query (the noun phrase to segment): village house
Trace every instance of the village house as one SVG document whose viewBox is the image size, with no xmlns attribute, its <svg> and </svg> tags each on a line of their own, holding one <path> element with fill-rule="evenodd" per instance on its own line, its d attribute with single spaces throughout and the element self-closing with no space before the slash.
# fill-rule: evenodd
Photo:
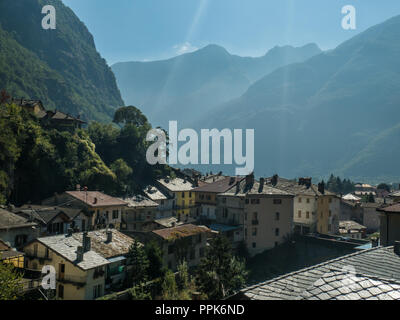
<svg viewBox="0 0 400 320">
<path fill-rule="evenodd" d="M 368 203 L 361 203 L 362 215 L 361 224 L 365 226 L 367 229 L 367 233 L 372 233 L 376 232 L 380 230 L 380 223 L 381 221 L 380 214 L 378 211 L 379 208 L 383 206 L 383 204 L 381 203 L 370 203 L 366 202 Z"/>
<path fill-rule="evenodd" d="M 324 182 L 317 185 L 312 184 L 312 178 L 299 178 L 298 181 L 285 179 L 276 175 L 267 179 L 268 185 L 295 195 L 293 213 L 293 222 L 296 233 L 304 234 L 317 232 L 323 234 L 337 234 L 338 232 L 340 209 L 340 199 L 333 193 L 325 189 Z"/>
<path fill-rule="evenodd" d="M 67 233 L 69 227 L 75 231 L 86 231 L 81 228 L 87 224 L 83 222 L 87 218 L 81 209 L 73 208 L 51 207 L 40 205 L 25 205 L 21 207 L 13 210 L 14 213 L 38 224 L 40 231 L 40 236 L 53 235 Z"/>
<path fill-rule="evenodd" d="M 376 196 L 376 194 L 377 188 L 368 184 L 362 183 L 358 183 L 355 185 L 355 189 L 354 194 L 359 197 L 362 197 L 367 195 L 371 195 Z"/>
<path fill-rule="evenodd" d="M 22 247 L 28 242 L 38 237 L 39 235 L 39 229 L 37 224 L 29 221 L 25 218 L 17 215 L 3 208 L 0 208 L 0 239 L 12 248 L 20 249 Z"/>
<path fill-rule="evenodd" d="M 395 191 L 389 194 L 388 197 L 388 198 L 392 199 L 392 201 L 397 203 L 400 202 L 400 191 L 396 190 L 398 191 Z"/>
<path fill-rule="evenodd" d="M 393 247 L 375 247 L 371 249 L 362 250 L 316 265 L 299 270 L 249 287 L 242 290 L 231 299 L 236 300 L 240 299 L 247 300 L 371 300 L 400 300 L 400 242 Z"/>
<path fill-rule="evenodd" d="M 19 252 L 11 248 L 10 246 L 0 239 L 0 263 L 9 263 L 13 264 L 15 268 L 23 269 L 25 265 L 24 262 L 24 254 L 23 252 Z"/>
<path fill-rule="evenodd" d="M 385 207 L 376 209 L 380 214 L 380 242 L 382 246 L 394 245 L 395 241 L 400 240 L 400 203 L 396 203 Z"/>
<path fill-rule="evenodd" d="M 102 193 L 104 192 L 79 190 L 77 191 L 67 191 L 61 194 L 55 194 L 54 196 L 42 201 L 42 205 L 51 206 L 56 206 L 72 208 L 83 209 L 83 211 L 87 217 L 86 219 L 82 220 L 81 230 L 90 230 L 108 227 L 119 229 L 121 222 L 121 216 L 127 205 L 125 201 Z"/>
<path fill-rule="evenodd" d="M 156 229 L 155 222 L 158 204 L 155 202 L 143 196 L 138 195 L 134 197 L 123 199 L 127 204 L 127 208 L 123 211 L 121 221 L 121 230 L 127 231 L 140 232 L 148 232 Z"/>
<path fill-rule="evenodd" d="M 195 199 L 194 194 L 192 191 L 196 186 L 196 184 L 185 178 L 180 178 L 178 177 L 173 179 L 168 178 L 157 180 L 157 186 L 162 192 L 167 193 L 169 197 L 174 199 L 173 202 L 173 215 L 179 216 L 180 215 L 189 215 L 195 206 Z"/>
<path fill-rule="evenodd" d="M 92 300 L 101 297 L 112 289 L 118 289 L 123 286 L 127 272 L 127 260 L 126 256 L 134 240 L 131 238 L 114 229 L 103 229 L 89 232 L 71 233 L 66 234 L 39 238 L 31 242 L 24 247 L 24 251 L 26 256 L 26 265 L 28 269 L 41 270 L 44 265 L 50 265 L 55 268 L 57 285 L 56 292 L 56 298 L 66 300 Z"/>
<path fill-rule="evenodd" d="M 144 189 L 144 193 L 149 199 L 158 204 L 156 212 L 156 219 L 166 218 L 172 216 L 176 201 L 175 199 L 175 195 L 168 192 L 163 192 L 155 186 L 149 186 Z"/>
<path fill-rule="evenodd" d="M 361 239 L 365 237 L 366 233 L 366 227 L 354 221 L 349 220 L 347 221 L 340 221 L 339 224 L 339 233 L 341 236 L 348 237 L 354 239 Z"/>
<path fill-rule="evenodd" d="M 216 225 L 211 225 L 211 229 L 221 232 L 229 238 L 235 247 L 242 241 L 244 241 L 251 256 L 284 243 L 292 235 L 293 221 L 293 194 L 269 186 L 264 178 L 260 178 L 260 181 L 256 181 L 253 174 L 249 174 L 245 179 L 238 180 L 232 188 L 225 192 L 217 195 L 218 203 Z"/>
<path fill-rule="evenodd" d="M 235 177 L 222 177 L 221 179 L 217 179 L 213 182 L 205 184 L 192 190 L 195 196 L 195 205 L 196 203 L 195 217 L 199 218 L 206 221 L 216 221 L 217 197 L 218 194 L 223 193 L 227 191 L 235 185 L 237 181 L 242 181 L 243 177 L 239 178 Z"/>
<path fill-rule="evenodd" d="M 184 225 L 151 231 L 152 238 L 158 242 L 163 253 L 163 259 L 165 266 L 174 271 L 176 271 L 178 266 L 181 261 L 186 260 L 189 267 L 197 266 L 204 255 L 207 244 L 207 239 L 210 233 L 210 229 L 205 226 L 199 226 L 191 224 L 186 224 Z"/>
</svg>

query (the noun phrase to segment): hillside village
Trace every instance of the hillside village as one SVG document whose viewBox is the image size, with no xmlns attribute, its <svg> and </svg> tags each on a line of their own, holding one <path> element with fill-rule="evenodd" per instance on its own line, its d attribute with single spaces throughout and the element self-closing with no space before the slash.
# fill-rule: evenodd
<svg viewBox="0 0 400 320">
<path fill-rule="evenodd" d="M 131 278 L 136 266 L 130 257 L 134 247 L 155 243 L 159 248 L 163 266 L 174 273 L 179 273 L 180 264 L 185 260 L 190 273 L 195 274 L 213 239 L 220 237 L 227 239 L 234 252 L 245 256 L 249 260 L 260 254 L 284 247 L 301 239 L 310 239 L 329 246 L 346 246 L 359 252 L 357 257 L 372 250 L 384 250 L 385 254 L 398 254 L 400 234 L 400 194 L 398 190 L 385 190 L 363 183 L 355 183 L 353 193 L 339 194 L 328 190 L 325 182 L 314 183 L 310 177 L 287 179 L 276 175 L 256 179 L 254 173 L 244 176 L 225 176 L 222 172 L 202 174 L 194 169 L 173 169 L 175 175 L 161 178 L 146 186 L 140 192 L 128 197 L 115 197 L 98 190 L 90 190 L 87 186 L 76 185 L 75 190 L 66 190 L 44 199 L 39 203 L 26 203 L 17 207 L 10 203 L 0 208 L 0 238 L 2 262 L 10 264 L 24 273 L 24 287 L 22 295 L 41 290 L 42 268 L 51 265 L 56 272 L 56 288 L 52 292 L 51 298 L 69 300 L 90 300 L 121 293 L 132 285 Z M 36 115 L 42 126 L 51 126 L 61 131 L 74 131 L 84 123 L 78 118 L 59 112 L 46 111 L 40 101 L 27 101 L 22 99 L 12 101 Z M 238 292 L 236 298 L 256 298 L 261 294 L 253 287 Z M 303 298 L 308 297 L 312 294 L 304 291 Z M 192 292 L 192 299 L 198 298 L 196 292 Z M 278 298 L 271 294 L 267 298 Z M 337 277 L 344 277 L 339 271 Z M 48 298 L 50 293 L 42 294 Z M 281 292 L 281 298 L 286 296 Z"/>
</svg>

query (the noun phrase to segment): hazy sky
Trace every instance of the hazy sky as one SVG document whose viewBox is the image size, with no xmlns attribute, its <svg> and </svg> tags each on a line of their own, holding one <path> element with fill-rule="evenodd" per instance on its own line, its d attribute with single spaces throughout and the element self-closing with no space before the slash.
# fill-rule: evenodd
<svg viewBox="0 0 400 320">
<path fill-rule="evenodd" d="M 315 42 L 323 49 L 332 49 L 342 42 L 373 25 L 400 14 L 400 0 L 226 0 L 63 0 L 86 25 L 95 38 L 97 49 L 109 64 L 121 61 L 143 61 L 168 58 L 186 52 L 192 51 L 211 43 L 222 45 L 231 53 L 249 56 L 260 56 L 276 45 L 303 45 L 310 42 Z M 341 10 L 344 5 L 352 5 L 356 8 L 357 30 L 344 30 L 341 26 L 342 15 Z"/>
</svg>

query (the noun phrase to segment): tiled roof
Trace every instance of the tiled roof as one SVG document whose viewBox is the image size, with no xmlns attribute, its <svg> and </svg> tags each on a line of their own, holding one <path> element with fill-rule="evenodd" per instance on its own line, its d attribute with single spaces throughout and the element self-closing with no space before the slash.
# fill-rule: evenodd
<svg viewBox="0 0 400 320">
<path fill-rule="evenodd" d="M 89 206 L 92 207 L 97 207 L 118 206 L 124 206 L 128 203 L 120 199 L 110 196 L 98 191 L 66 191 L 66 195 L 67 194 L 83 202 Z"/>
<path fill-rule="evenodd" d="M 137 196 L 135 197 L 127 198 L 123 199 L 128 205 L 128 207 L 157 207 L 158 205 L 159 204 L 145 197 L 141 196 Z"/>
<path fill-rule="evenodd" d="M 273 178 L 268 178 L 266 179 L 267 183 L 275 188 L 283 190 L 296 195 L 305 195 L 316 196 L 329 195 L 334 196 L 335 194 L 327 190 L 325 185 L 325 187 L 324 194 L 318 191 L 318 186 L 314 185 L 316 184 L 311 184 L 309 188 L 307 185 L 302 185 L 298 182 L 294 180 L 290 180 L 278 176 L 276 185 L 272 185 L 271 180 Z"/>
<path fill-rule="evenodd" d="M 0 208 L 0 229 L 7 229 L 18 228 L 23 227 L 36 226 L 36 223 L 32 223 L 23 217 L 17 215 L 13 213 L 6 210 Z"/>
<path fill-rule="evenodd" d="M 352 275 L 347 272 L 341 272 L 331 272 L 324 275 L 310 286 L 309 288 L 300 294 L 300 299 L 307 300 L 388 300 L 400 300 L 400 282 L 392 280 L 389 280 L 357 274 L 358 275 Z"/>
<path fill-rule="evenodd" d="M 382 208 L 377 209 L 378 211 L 388 213 L 388 212 L 391 213 L 400 213 L 400 203 L 395 203 L 397 204 L 392 205 Z"/>
<path fill-rule="evenodd" d="M 365 277 L 375 277 L 385 279 L 392 279 L 395 281 L 400 281 L 400 257 L 394 251 L 393 247 L 378 247 L 357 252 L 310 267 L 302 269 L 244 289 L 240 292 L 249 299 L 264 300 L 291 300 L 301 298 L 303 293 L 309 289 L 316 281 L 332 272 L 342 272 L 345 270 L 354 270 L 356 275 L 361 274 Z"/>
<path fill-rule="evenodd" d="M 265 183 L 263 184 L 255 179 L 252 184 L 246 185 L 246 179 L 240 180 L 239 191 L 238 193 L 236 185 L 233 185 L 228 191 L 221 194 L 223 196 L 231 196 L 233 195 L 242 197 L 246 195 L 271 195 L 290 196 L 294 196 L 292 193 L 273 187 Z"/>
<path fill-rule="evenodd" d="M 354 230 L 361 230 L 366 229 L 366 227 L 354 221 L 348 220 L 344 221 L 339 221 L 339 229 L 343 229 L 347 231 Z"/>
<path fill-rule="evenodd" d="M 199 226 L 191 224 L 187 224 L 179 226 L 165 229 L 163 229 L 151 231 L 155 234 L 166 240 L 174 240 L 172 239 L 182 238 L 194 235 L 201 233 L 210 232 L 210 229 L 205 226 Z"/>
<path fill-rule="evenodd" d="M 195 192 L 204 192 L 217 193 L 221 193 L 225 192 L 234 186 L 235 186 L 236 182 L 244 179 L 243 177 L 237 178 L 239 177 L 223 177 L 223 179 L 220 179 L 214 182 L 209 183 L 199 187 L 193 189 L 192 191 Z"/>
<path fill-rule="evenodd" d="M 39 238 L 36 240 L 47 246 L 54 251 L 79 267 L 86 270 L 107 264 L 110 262 L 106 259 L 127 254 L 134 239 L 131 238 L 114 229 L 109 229 L 112 233 L 112 241 L 107 243 L 106 229 L 87 232 L 91 240 L 91 250 L 84 253 L 83 261 L 76 263 L 77 254 L 76 253 L 78 246 L 82 246 L 83 239 L 83 233 L 81 232 L 71 234 L 73 236 L 61 235 Z"/>
<path fill-rule="evenodd" d="M 164 200 L 168 199 L 167 195 L 164 194 L 164 193 L 154 186 L 148 186 L 144 191 L 145 195 L 154 201 L 160 200 Z"/>
<path fill-rule="evenodd" d="M 173 179 L 162 179 L 158 180 L 158 182 L 172 192 L 190 191 L 191 190 L 195 187 L 190 181 L 180 178 L 177 178 Z"/>
</svg>

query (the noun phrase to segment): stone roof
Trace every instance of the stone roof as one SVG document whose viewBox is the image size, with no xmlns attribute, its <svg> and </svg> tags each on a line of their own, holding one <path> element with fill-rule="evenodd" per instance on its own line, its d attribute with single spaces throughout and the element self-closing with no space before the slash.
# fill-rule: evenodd
<svg viewBox="0 0 400 320">
<path fill-rule="evenodd" d="M 14 210 L 15 213 L 24 215 L 28 219 L 32 218 L 44 224 L 48 224 L 50 222 L 59 215 L 63 215 L 69 220 L 73 220 L 81 211 L 81 209 L 68 208 L 56 207 L 52 207 L 41 205 L 25 205 L 21 207 Z"/>
<path fill-rule="evenodd" d="M 218 179 L 217 181 L 209 183 L 199 187 L 193 189 L 192 191 L 195 192 L 202 192 L 217 193 L 221 193 L 225 192 L 234 186 L 235 186 L 236 182 L 244 179 L 243 177 L 237 178 L 239 177 L 223 177 L 222 179 Z"/>
<path fill-rule="evenodd" d="M 392 197 L 400 197 L 400 191 L 396 191 L 391 193 L 387 196 Z"/>
<path fill-rule="evenodd" d="M 8 229 L 26 227 L 36 226 L 38 224 L 30 222 L 25 218 L 17 215 L 4 209 L 0 208 L 0 229 Z"/>
<path fill-rule="evenodd" d="M 180 178 L 171 179 L 165 178 L 167 179 L 162 179 L 158 180 L 159 183 L 166 188 L 172 192 L 174 192 L 191 191 L 195 186 L 190 181 Z"/>
<path fill-rule="evenodd" d="M 82 269 L 86 270 L 105 265 L 110 263 L 107 259 L 114 257 L 126 255 L 129 251 L 129 249 L 134 240 L 131 238 L 114 229 L 109 229 L 112 233 L 112 241 L 107 243 L 106 229 L 87 232 L 91 240 L 91 250 L 84 253 L 83 261 L 79 262 L 76 262 L 77 255 L 76 252 L 78 246 L 82 246 L 83 238 L 83 233 L 81 232 L 72 234 L 72 236 L 65 235 L 61 235 L 38 238 L 37 240 L 48 247 L 55 252 Z"/>
<path fill-rule="evenodd" d="M 186 237 L 191 236 L 202 233 L 208 232 L 212 231 L 210 229 L 205 226 L 199 226 L 191 224 L 186 224 L 180 226 L 169 228 L 157 230 L 152 231 L 152 232 L 160 237 L 165 240 L 172 240 Z"/>
<path fill-rule="evenodd" d="M 277 178 L 277 183 L 274 185 L 272 185 L 272 177 L 266 179 L 266 183 L 275 188 L 280 189 L 295 195 L 300 195 L 319 196 L 328 195 L 335 196 L 336 194 L 331 192 L 327 190 L 325 185 L 324 195 L 318 191 L 318 186 L 311 183 L 310 187 L 305 184 L 299 184 L 299 181 L 287 179 L 280 177 Z"/>
<path fill-rule="evenodd" d="M 400 213 L 400 203 L 398 203 L 382 208 L 378 208 L 377 210 L 381 212 L 390 213 Z"/>
<path fill-rule="evenodd" d="M 240 292 L 245 298 L 259 300 L 288 300 L 301 299 L 306 292 L 320 279 L 332 272 L 342 272 L 345 270 L 354 270 L 356 275 L 363 275 L 363 277 L 373 278 L 390 279 L 394 281 L 400 281 L 400 256 L 394 253 L 394 249 L 392 245 L 391 247 L 378 247 L 360 251 L 316 265 L 296 271 L 256 285 L 244 289 Z"/>
<path fill-rule="evenodd" d="M 292 193 L 273 187 L 264 182 L 263 185 L 260 181 L 254 180 L 254 182 L 250 184 L 246 184 L 246 179 L 242 179 L 239 184 L 239 192 L 237 192 L 237 188 L 235 184 L 227 191 L 219 195 L 222 196 L 236 196 L 243 197 L 247 195 L 269 195 L 274 196 L 272 195 L 287 196 L 295 196 Z"/>
<path fill-rule="evenodd" d="M 127 206 L 131 208 L 138 207 L 157 207 L 158 205 L 158 203 L 157 203 L 152 200 L 142 196 L 136 196 L 134 197 L 122 199 L 129 205 Z"/>
<path fill-rule="evenodd" d="M 84 203 L 90 207 L 97 207 L 120 206 L 126 206 L 127 204 L 126 202 L 120 199 L 110 196 L 98 191 L 66 191 L 66 195 L 67 194 Z"/>
<path fill-rule="evenodd" d="M 366 227 L 354 221 L 348 220 L 344 221 L 339 221 L 339 229 L 345 230 L 347 232 L 354 230 L 360 231 L 366 229 Z"/>
<path fill-rule="evenodd" d="M 178 220 L 178 218 L 176 217 L 170 217 L 162 218 L 154 220 L 154 222 L 162 226 L 163 227 L 169 228 L 171 227 L 178 226 L 191 223 L 196 221 L 196 219 L 187 216 L 183 219 L 185 220 Z"/>
<path fill-rule="evenodd" d="M 154 186 L 148 186 L 144 191 L 145 195 L 149 198 L 154 201 L 160 200 L 164 200 L 168 199 L 168 196 L 166 195 L 156 187 Z"/>
<path fill-rule="evenodd" d="M 315 282 L 306 290 L 300 294 L 300 299 L 307 300 L 400 300 L 400 282 L 392 280 L 388 280 L 376 277 L 372 277 L 363 275 L 352 275 L 347 272 L 329 272 Z"/>
<path fill-rule="evenodd" d="M 350 193 L 342 197 L 343 200 L 354 201 L 359 201 L 362 199 Z"/>
</svg>

